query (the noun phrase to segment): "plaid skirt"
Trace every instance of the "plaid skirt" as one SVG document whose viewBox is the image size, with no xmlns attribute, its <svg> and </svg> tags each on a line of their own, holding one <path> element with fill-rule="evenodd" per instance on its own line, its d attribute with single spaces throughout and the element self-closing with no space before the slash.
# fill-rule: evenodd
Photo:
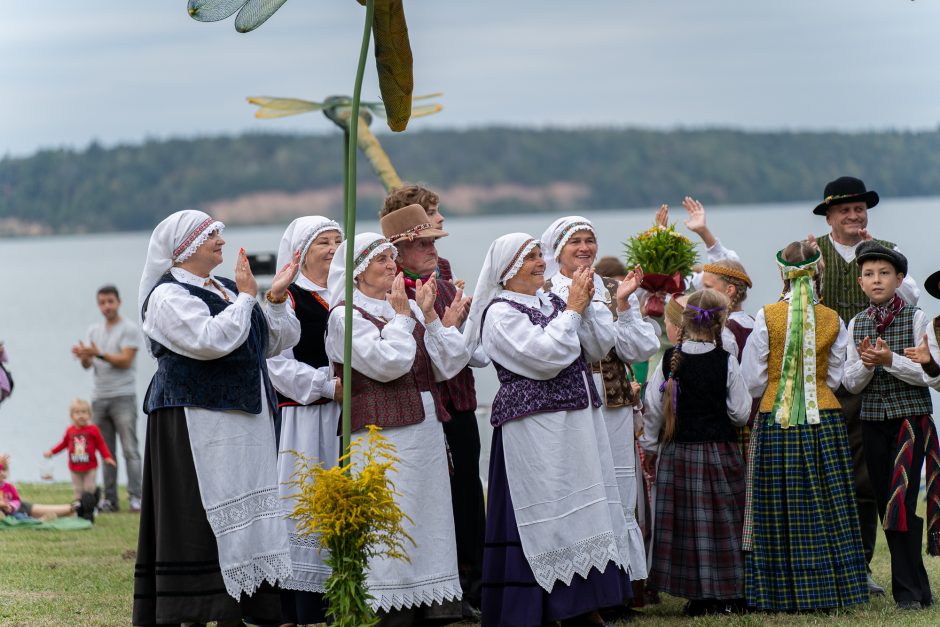
<svg viewBox="0 0 940 627">
<path fill-rule="evenodd" d="M 668 443 L 663 447 L 659 456 L 654 495 L 655 509 L 652 552 L 647 587 L 688 599 L 739 599 L 744 597 L 744 570 L 741 540 L 745 494 L 745 466 L 738 443 L 734 442 Z"/>
<path fill-rule="evenodd" d="M 748 604 L 756 609 L 779 611 L 803 611 L 850 606 L 868 601 L 866 562 L 863 553 L 854 495 L 851 458 L 845 426 L 840 411 L 820 411 L 820 424 L 780 428 L 769 413 L 759 414 L 760 425 L 751 441 L 752 485 L 750 506 L 752 546 L 745 559 L 745 585 Z"/>
</svg>

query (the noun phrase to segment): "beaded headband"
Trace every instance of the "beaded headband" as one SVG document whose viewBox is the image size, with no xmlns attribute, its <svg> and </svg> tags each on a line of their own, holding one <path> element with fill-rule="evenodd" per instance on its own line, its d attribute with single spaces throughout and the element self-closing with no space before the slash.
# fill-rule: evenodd
<svg viewBox="0 0 940 627">
<path fill-rule="evenodd" d="M 590 223 L 583 221 L 578 221 L 570 224 L 563 229 L 557 236 L 552 246 L 553 250 L 557 251 L 559 246 L 565 242 L 575 231 L 588 230 L 594 233 L 594 228 Z"/>
<path fill-rule="evenodd" d="M 703 271 L 709 273 L 733 278 L 741 281 L 749 288 L 753 287 L 751 279 L 746 273 L 733 268 L 730 268 L 715 264 L 708 263 L 703 265 Z"/>
<path fill-rule="evenodd" d="M 420 236 L 420 232 L 424 230 L 429 229 L 433 226 L 429 223 L 424 223 L 415 226 L 402 233 L 396 234 L 389 237 L 388 240 L 397 242 L 398 240 L 407 239 L 411 241 Z"/>
</svg>

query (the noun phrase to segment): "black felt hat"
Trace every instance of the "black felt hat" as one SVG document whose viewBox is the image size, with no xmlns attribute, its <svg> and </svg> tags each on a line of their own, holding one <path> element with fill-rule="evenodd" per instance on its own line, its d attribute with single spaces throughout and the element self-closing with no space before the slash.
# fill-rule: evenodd
<svg viewBox="0 0 940 627">
<path fill-rule="evenodd" d="M 924 287 L 927 292 L 936 299 L 940 299 L 940 269 L 929 276 L 924 283 Z"/>
<path fill-rule="evenodd" d="M 861 242 L 856 249 L 856 255 L 855 260 L 860 269 L 865 261 L 876 259 L 881 259 L 890 262 L 895 269 L 899 273 L 907 274 L 908 264 L 906 257 L 897 251 L 886 247 L 873 240 Z"/>
<path fill-rule="evenodd" d="M 879 195 L 874 190 L 867 190 L 863 181 L 854 177 L 844 176 L 826 184 L 824 191 L 824 200 L 812 212 L 817 215 L 826 215 L 829 208 L 834 205 L 858 201 L 864 201 L 869 209 L 879 203 Z"/>
</svg>

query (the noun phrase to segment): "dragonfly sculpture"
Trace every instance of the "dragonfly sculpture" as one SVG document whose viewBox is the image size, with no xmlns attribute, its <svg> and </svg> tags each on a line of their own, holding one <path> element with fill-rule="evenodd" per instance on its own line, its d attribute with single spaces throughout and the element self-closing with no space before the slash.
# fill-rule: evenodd
<svg viewBox="0 0 940 627">
<path fill-rule="evenodd" d="M 248 102 L 259 107 L 255 114 L 255 118 L 270 119 L 285 117 L 310 112 L 322 111 L 324 115 L 342 129 L 348 142 L 349 124 L 352 113 L 350 96 L 329 96 L 322 102 L 315 102 L 301 99 L 268 97 L 249 97 Z M 379 140 L 371 131 L 369 127 L 374 117 L 386 118 L 385 105 L 381 102 L 362 102 L 359 115 L 357 144 L 388 191 L 401 185 L 401 180 Z M 412 107 L 411 118 L 428 116 L 441 111 L 443 107 L 439 104 L 431 103 Z M 426 100 L 442 96 L 441 92 L 413 97 L 413 101 Z"/>
<path fill-rule="evenodd" d="M 405 129 L 412 113 L 411 103 L 413 90 L 412 56 L 402 0 L 371 0 L 374 7 L 371 23 L 372 34 L 375 40 L 375 56 L 380 88 L 388 125 L 392 131 L 400 132 Z M 238 32 L 246 33 L 256 29 L 267 21 L 287 0 L 188 0 L 187 10 L 190 16 L 198 21 L 209 22 L 224 20 L 236 14 L 235 27 Z M 369 6 L 367 0 L 356 0 L 360 5 Z"/>
</svg>

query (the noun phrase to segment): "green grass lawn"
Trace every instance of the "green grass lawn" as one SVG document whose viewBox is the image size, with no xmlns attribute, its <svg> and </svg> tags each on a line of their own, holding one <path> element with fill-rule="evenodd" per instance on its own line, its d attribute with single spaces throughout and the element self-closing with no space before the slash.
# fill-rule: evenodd
<svg viewBox="0 0 940 627">
<path fill-rule="evenodd" d="M 0 625 L 58 626 L 71 625 L 122 626 L 130 624 L 138 515 L 123 513 L 100 515 L 92 530 L 71 532 L 26 530 L 0 530 Z M 779 615 L 759 614 L 694 619 L 695 625 L 752 626 L 767 625 L 851 625 L 940 626 L 940 604 L 920 612 L 898 612 L 888 595 L 856 610 L 830 614 Z M 682 615 L 683 600 L 666 597 L 661 605 L 644 608 L 637 622 L 643 625 L 685 625 L 694 623 Z M 38 503 L 64 503 L 71 499 L 71 486 L 66 484 L 45 485 L 23 484 L 18 487 L 23 498 Z M 876 580 L 887 588 L 890 581 L 889 555 L 883 537 L 879 537 L 878 548 L 872 565 Z M 936 594 L 940 595 L 940 558 L 924 558 Z"/>
</svg>

